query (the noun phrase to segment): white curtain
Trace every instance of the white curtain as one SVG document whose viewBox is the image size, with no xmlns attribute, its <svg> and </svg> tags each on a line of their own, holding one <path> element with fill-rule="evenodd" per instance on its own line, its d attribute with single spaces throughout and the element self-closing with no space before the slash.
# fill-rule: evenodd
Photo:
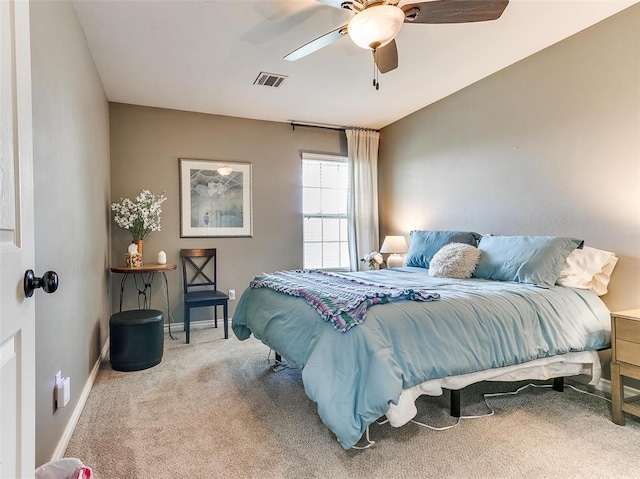
<svg viewBox="0 0 640 479">
<path fill-rule="evenodd" d="M 379 131 L 348 129 L 346 132 L 348 151 L 349 177 L 349 199 L 348 203 L 349 233 L 349 250 L 351 271 L 369 268 L 366 264 L 360 261 L 363 256 L 370 252 L 379 250 L 378 190 L 377 169 L 379 138 Z"/>
</svg>

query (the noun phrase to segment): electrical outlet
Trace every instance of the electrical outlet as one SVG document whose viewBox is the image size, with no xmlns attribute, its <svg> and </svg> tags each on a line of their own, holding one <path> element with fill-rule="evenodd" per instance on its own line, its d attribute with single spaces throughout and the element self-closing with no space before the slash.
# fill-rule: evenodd
<svg viewBox="0 0 640 479">
<path fill-rule="evenodd" d="M 56 389 L 56 408 L 63 408 L 67 406 L 70 400 L 70 377 L 65 377 L 57 384 Z"/>
<path fill-rule="evenodd" d="M 58 406 L 58 386 L 60 383 L 62 379 L 62 375 L 61 371 L 58 371 L 55 376 L 54 383 L 54 405 L 57 410 Z"/>
<path fill-rule="evenodd" d="M 229 299 L 231 300 L 235 300 L 236 298 L 235 291 L 234 289 L 230 289 L 228 293 Z"/>
</svg>

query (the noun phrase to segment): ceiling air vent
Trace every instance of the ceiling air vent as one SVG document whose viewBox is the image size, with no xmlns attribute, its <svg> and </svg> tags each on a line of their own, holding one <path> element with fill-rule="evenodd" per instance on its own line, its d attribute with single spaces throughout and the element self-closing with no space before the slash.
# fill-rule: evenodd
<svg viewBox="0 0 640 479">
<path fill-rule="evenodd" d="M 280 86 L 288 76 L 282 75 L 263 72 L 260 73 L 254 82 L 254 85 L 260 85 L 272 87 L 276 88 Z"/>
</svg>

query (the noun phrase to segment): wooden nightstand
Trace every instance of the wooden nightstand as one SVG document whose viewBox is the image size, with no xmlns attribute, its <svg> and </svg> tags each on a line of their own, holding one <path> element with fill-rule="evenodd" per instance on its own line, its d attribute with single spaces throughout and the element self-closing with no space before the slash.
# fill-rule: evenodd
<svg viewBox="0 0 640 479">
<path fill-rule="evenodd" d="M 624 376 L 640 380 L 640 309 L 625 311 L 611 313 L 612 329 L 611 335 L 612 351 L 611 374 L 612 404 L 612 421 L 620 425 L 625 425 L 625 412 L 640 417 L 640 403 L 633 403 L 639 400 L 639 396 L 624 399 Z"/>
</svg>

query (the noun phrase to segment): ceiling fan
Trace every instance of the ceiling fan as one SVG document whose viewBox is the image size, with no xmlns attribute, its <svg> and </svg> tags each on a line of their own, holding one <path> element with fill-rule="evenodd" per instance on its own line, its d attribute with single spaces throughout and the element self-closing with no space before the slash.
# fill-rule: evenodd
<svg viewBox="0 0 640 479">
<path fill-rule="evenodd" d="M 416 3 L 407 3 L 399 6 L 400 0 L 352 0 L 340 2 L 335 0 L 317 0 L 323 3 L 338 8 L 350 10 L 355 14 L 348 23 L 309 42 L 285 56 L 285 60 L 294 61 L 310 54 L 330 44 L 348 34 L 354 43 L 363 48 L 373 51 L 375 63 L 379 72 L 383 74 L 398 68 L 398 57 L 395 39 L 404 23 L 433 24 L 481 22 L 499 19 L 510 0 L 435 0 Z M 377 79 L 374 79 L 374 86 L 378 88 Z"/>
</svg>

